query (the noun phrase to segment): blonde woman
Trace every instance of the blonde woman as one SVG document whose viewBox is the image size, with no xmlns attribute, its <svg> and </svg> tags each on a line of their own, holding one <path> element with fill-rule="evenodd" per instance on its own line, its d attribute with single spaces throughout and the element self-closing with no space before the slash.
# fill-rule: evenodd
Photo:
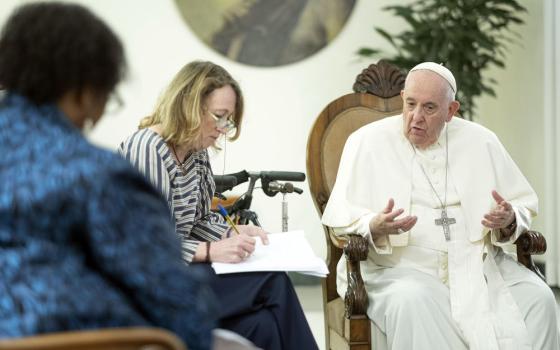
<svg viewBox="0 0 560 350">
<path fill-rule="evenodd" d="M 215 189 L 207 148 L 214 146 L 219 137 L 227 137 L 232 141 L 239 137 L 243 115 L 243 97 L 238 84 L 225 69 L 213 63 L 196 61 L 188 64 L 179 71 L 161 96 L 153 113 L 141 121 L 138 131 L 120 145 L 119 152 L 150 180 L 167 200 L 176 222 L 176 229 L 182 240 L 183 258 L 187 264 L 201 262 L 195 267 L 210 276 L 211 284 L 218 297 L 220 326 L 238 333 L 247 338 L 263 349 L 318 349 L 316 345 L 292 285 L 285 273 L 250 273 L 223 275 L 215 275 L 209 263 L 214 262 L 237 263 L 249 256 L 255 250 L 255 239 L 261 239 L 264 244 L 268 243 L 266 232 L 257 226 L 238 225 L 239 235 L 235 234 L 221 216 L 210 211 L 211 200 Z"/>
</svg>

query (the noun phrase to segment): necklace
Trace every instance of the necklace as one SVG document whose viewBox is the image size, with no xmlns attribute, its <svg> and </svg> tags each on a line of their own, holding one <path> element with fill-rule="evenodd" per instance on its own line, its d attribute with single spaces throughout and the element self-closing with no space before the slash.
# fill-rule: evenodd
<svg viewBox="0 0 560 350">
<path fill-rule="evenodd" d="M 183 173 L 184 174 L 188 173 L 187 172 L 187 170 L 185 168 L 185 166 L 186 160 L 182 162 L 180 161 L 178 156 L 174 145 L 171 145 L 171 149 L 177 163 L 177 164 Z M 188 157 L 185 158 L 188 159 Z"/>
<path fill-rule="evenodd" d="M 420 167 L 432 190 L 441 205 L 441 217 L 434 220 L 436 226 L 442 226 L 445 237 L 448 242 L 450 239 L 450 231 L 449 226 L 456 223 L 455 218 L 449 217 L 447 215 L 446 204 L 447 206 L 447 195 L 448 173 L 448 130 L 446 124 L 446 151 L 445 174 L 444 201 L 442 201 L 434 186 L 430 180 L 422 164 L 417 161 L 417 162 Z M 416 155 L 416 149 L 413 147 L 415 153 Z"/>
</svg>

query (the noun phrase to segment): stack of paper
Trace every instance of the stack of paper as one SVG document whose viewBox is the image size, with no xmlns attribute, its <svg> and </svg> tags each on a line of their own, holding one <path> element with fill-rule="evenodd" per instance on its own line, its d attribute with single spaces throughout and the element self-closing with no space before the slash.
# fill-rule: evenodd
<svg viewBox="0 0 560 350">
<path fill-rule="evenodd" d="M 292 271 L 320 277 L 325 277 L 328 273 L 328 269 L 324 261 L 315 255 L 302 230 L 296 231 L 268 234 L 269 244 L 264 246 L 259 238 L 256 239 L 256 245 L 255 250 L 249 258 L 239 263 L 213 263 L 212 266 L 217 274 L 262 271 Z"/>
</svg>

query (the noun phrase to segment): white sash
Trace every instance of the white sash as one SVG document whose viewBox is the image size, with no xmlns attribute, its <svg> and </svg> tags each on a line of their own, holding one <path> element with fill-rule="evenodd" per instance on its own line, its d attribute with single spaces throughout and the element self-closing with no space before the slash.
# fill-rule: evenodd
<svg viewBox="0 0 560 350">
<path fill-rule="evenodd" d="M 470 242 L 463 240 L 448 241 L 449 277 L 450 295 L 452 315 L 459 325 L 469 345 L 470 350 L 531 350 L 528 333 L 522 316 L 512 296 L 503 279 L 494 259 L 496 251 L 490 244 L 486 245 L 489 252 L 483 262 L 484 241 Z"/>
</svg>

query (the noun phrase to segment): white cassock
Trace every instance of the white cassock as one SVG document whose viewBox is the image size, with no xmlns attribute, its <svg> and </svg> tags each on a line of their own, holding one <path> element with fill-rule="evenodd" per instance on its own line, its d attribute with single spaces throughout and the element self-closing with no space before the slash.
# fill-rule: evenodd
<svg viewBox="0 0 560 350">
<path fill-rule="evenodd" d="M 498 247 L 512 244 L 530 225 L 532 216 L 537 214 L 538 197 L 493 132 L 477 124 L 456 118 L 447 123 L 436 143 L 424 150 L 413 147 L 403 134 L 402 115 L 382 119 L 361 128 L 349 136 L 343 152 L 336 181 L 322 219 L 323 223 L 334 228 L 337 233 L 357 233 L 369 237 L 371 247 L 367 261 L 360 264 L 369 297 L 368 315 L 385 335 L 390 349 L 469 349 L 473 350 L 558 349 L 558 338 L 554 298 L 551 291 L 534 273 L 522 267 Z M 375 246 L 369 233 L 369 221 L 386 207 L 389 198 L 395 199 L 395 208 L 405 208 L 405 215 L 415 215 L 419 219 L 409 233 L 390 235 L 388 240 Z M 497 205 L 490 194 L 494 189 L 513 205 L 517 222 L 516 233 L 505 242 L 500 242 L 499 230 L 491 232 L 480 223 L 484 215 Z M 447 214 L 457 222 L 449 226 L 451 239 L 446 242 L 442 227 L 436 225 L 434 220 L 440 218 L 442 206 L 433 189 L 443 202 L 446 195 Z M 346 263 L 344 255 L 338 265 L 338 292 L 343 297 L 346 290 Z M 448 135 L 448 185 L 445 189 L 446 131 Z M 535 305 L 534 300 L 542 301 L 549 306 Z M 554 312 L 543 312 L 551 306 Z"/>
</svg>

